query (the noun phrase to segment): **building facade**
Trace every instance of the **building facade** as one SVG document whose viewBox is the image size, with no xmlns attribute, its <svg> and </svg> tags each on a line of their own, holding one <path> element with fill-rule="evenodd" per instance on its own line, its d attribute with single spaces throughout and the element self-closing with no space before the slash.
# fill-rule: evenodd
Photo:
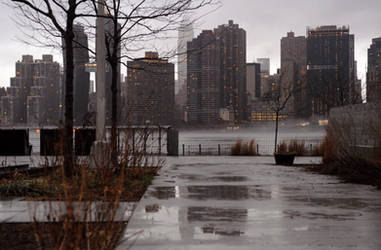
<svg viewBox="0 0 381 250">
<path fill-rule="evenodd" d="M 90 80 L 90 73 L 86 70 L 86 66 L 89 62 L 88 42 L 88 38 L 84 30 L 84 27 L 80 25 L 74 25 L 75 42 L 73 47 L 74 71 L 74 86 L 73 107 L 74 125 L 81 126 L 85 122 L 84 119 L 88 111 L 89 96 Z"/>
<path fill-rule="evenodd" d="M 74 24 L 73 27 L 74 34 L 73 53 L 74 74 L 73 79 L 73 119 L 74 125 L 78 126 L 82 126 L 85 122 L 84 120 L 88 111 L 89 96 L 90 80 L 90 74 L 86 67 L 89 63 L 88 38 L 83 26 L 79 24 Z M 63 70 L 64 74 L 63 73 L 62 92 L 61 90 L 62 95 L 61 99 L 64 107 L 65 107 L 65 82 L 66 84 L 65 76 L 66 66 L 65 49 L 65 45 L 64 40 L 62 40 L 63 48 L 63 64 L 64 66 Z"/>
<path fill-rule="evenodd" d="M 293 115 L 299 118 L 304 117 L 308 117 L 309 103 L 309 99 L 307 93 L 307 41 L 305 36 L 301 36 L 295 37 L 294 32 L 288 32 L 286 37 L 281 38 L 281 71 L 282 79 L 281 83 L 282 87 L 292 89 L 293 94 L 288 104 L 288 113 Z"/>
<path fill-rule="evenodd" d="M 220 58 L 218 46 L 215 34 L 210 30 L 202 31 L 202 32 L 199 36 L 188 43 L 187 82 L 187 104 L 185 112 L 185 121 L 192 123 L 203 123 L 208 124 L 216 122 L 219 116 L 220 100 L 220 69 L 219 64 Z"/>
<path fill-rule="evenodd" d="M 372 39 L 372 43 L 369 49 L 368 50 L 368 60 L 367 83 L 367 102 L 374 102 L 381 101 L 381 37 L 376 38 Z"/>
<path fill-rule="evenodd" d="M 216 29 L 203 31 L 199 36 L 188 43 L 187 92 L 186 121 L 205 124 L 218 122 L 220 119 L 220 109 L 234 113 L 234 122 L 237 123 L 247 120 L 247 107 L 246 74 L 246 32 L 236 24 L 230 20 L 228 24 L 218 26 Z"/>
<path fill-rule="evenodd" d="M 247 63 L 246 66 L 246 76 L 247 74 L 246 81 L 246 88 L 248 95 L 248 102 L 249 102 L 257 98 L 261 97 L 261 68 L 259 63 Z"/>
<path fill-rule="evenodd" d="M 2 109 L 2 117 L 5 125 L 57 125 L 60 117 L 60 110 L 61 106 L 60 97 L 60 67 L 58 63 L 53 61 L 53 55 L 43 55 L 41 59 L 33 60 L 33 57 L 29 55 L 24 55 L 21 61 L 16 62 L 16 76 L 11 78 L 11 85 L 7 90 L 7 96 L 1 97 Z"/>
<path fill-rule="evenodd" d="M 308 94 L 311 101 L 308 114 L 315 119 L 326 118 L 330 109 L 334 107 L 350 104 L 354 101 L 355 89 L 354 54 L 354 35 L 350 34 L 349 27 L 326 26 L 322 26 L 314 29 L 307 28 L 307 76 Z"/>
<path fill-rule="evenodd" d="M 186 18 L 181 24 L 178 30 L 178 40 L 177 44 L 178 64 L 177 74 L 178 76 L 177 80 L 177 84 L 175 87 L 175 92 L 176 94 L 180 92 L 180 90 L 186 88 L 187 72 L 187 42 L 191 41 L 194 36 L 193 25 L 194 24 L 190 23 Z M 181 103 L 179 104 L 183 105 L 186 103 Z"/>
<path fill-rule="evenodd" d="M 168 62 L 168 60 L 161 59 L 156 52 L 146 52 L 144 58 L 140 58 L 133 61 L 128 61 L 127 82 L 127 100 L 126 119 L 128 124 L 137 125 L 144 125 L 148 124 L 153 125 L 172 125 L 174 120 L 175 101 L 174 78 L 174 64 Z"/>
</svg>

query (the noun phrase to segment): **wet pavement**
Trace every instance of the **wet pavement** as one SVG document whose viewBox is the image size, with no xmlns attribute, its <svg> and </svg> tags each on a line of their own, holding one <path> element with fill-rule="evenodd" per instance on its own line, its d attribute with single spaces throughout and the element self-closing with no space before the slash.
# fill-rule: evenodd
<svg viewBox="0 0 381 250">
<path fill-rule="evenodd" d="M 167 164 L 149 188 L 137 207 L 129 223 L 122 242 L 118 249 L 175 249 L 304 249 L 349 249 L 374 250 L 381 249 L 381 191 L 369 186 L 344 183 L 332 176 L 325 176 L 308 172 L 300 168 L 275 166 L 272 157 L 181 157 L 177 158 L 167 158 Z M 298 158 L 297 163 L 319 162 L 321 158 Z"/>
</svg>

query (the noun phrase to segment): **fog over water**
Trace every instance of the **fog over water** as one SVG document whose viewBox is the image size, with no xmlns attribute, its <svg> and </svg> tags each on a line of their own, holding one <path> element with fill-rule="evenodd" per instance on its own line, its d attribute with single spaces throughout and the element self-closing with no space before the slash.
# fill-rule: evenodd
<svg viewBox="0 0 381 250">
<path fill-rule="evenodd" d="M 270 125 L 261 127 L 244 128 L 228 130 L 229 129 L 199 130 L 182 130 L 179 134 L 179 144 L 189 145 L 188 144 L 196 145 L 200 144 L 204 145 L 233 144 L 238 140 L 249 141 L 254 139 L 256 143 L 263 145 L 273 145 L 275 137 L 275 126 L 271 124 Z M 278 134 L 278 141 L 295 139 L 307 141 L 305 143 L 321 141 L 326 133 L 323 127 L 314 128 L 306 127 L 280 127 Z"/>
</svg>

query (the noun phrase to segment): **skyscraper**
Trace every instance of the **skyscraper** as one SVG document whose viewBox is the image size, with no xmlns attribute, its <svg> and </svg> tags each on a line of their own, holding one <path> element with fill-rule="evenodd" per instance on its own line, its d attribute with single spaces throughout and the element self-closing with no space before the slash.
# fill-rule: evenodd
<svg viewBox="0 0 381 250">
<path fill-rule="evenodd" d="M 257 58 L 257 64 L 258 62 L 261 66 L 261 72 L 265 73 L 270 74 L 270 58 Z"/>
<path fill-rule="evenodd" d="M 234 121 L 239 122 L 246 121 L 247 119 L 246 73 L 246 32 L 244 29 L 240 28 L 238 24 L 234 24 L 232 20 L 229 20 L 228 24 L 218 26 L 214 31 L 219 44 L 220 64 L 220 73 L 221 75 L 220 80 L 222 84 L 220 87 L 221 91 L 220 92 L 221 102 L 222 108 L 226 108 L 232 110 L 234 113 Z"/>
<path fill-rule="evenodd" d="M 187 42 L 191 41 L 193 38 L 194 34 L 193 30 L 193 26 L 186 18 L 181 24 L 178 30 L 177 55 L 178 53 L 178 73 L 177 71 L 178 77 L 177 85 L 175 88 L 175 93 L 177 94 L 180 90 L 186 86 L 187 72 Z"/>
<path fill-rule="evenodd" d="M 107 58 L 113 54 L 114 34 L 114 28 L 113 21 L 106 18 L 104 27 L 105 31 L 105 41 L 106 45 L 105 47 L 106 51 L 105 56 L 106 54 L 106 74 L 105 85 L 106 107 L 106 125 L 111 125 L 112 107 L 112 92 L 111 88 L 112 84 L 112 69 L 110 64 L 108 60 L 111 58 Z M 121 72 L 120 63 L 118 62 L 117 71 L 117 101 L 120 105 L 120 74 Z M 121 52 L 120 45 L 119 43 L 117 54 L 118 60 L 120 60 L 120 54 Z M 118 22 L 117 29 L 120 33 L 121 30 L 121 26 Z"/>
<path fill-rule="evenodd" d="M 288 112 L 289 114 L 293 113 L 297 117 L 308 117 L 308 110 L 309 104 L 307 93 L 306 77 L 307 69 L 307 41 L 305 36 L 301 36 L 295 37 L 294 32 L 288 32 L 286 37 L 281 38 L 281 82 L 282 88 L 288 88 L 293 91 L 293 94 L 288 106 L 289 107 Z"/>
<path fill-rule="evenodd" d="M 86 67 L 85 65 L 89 63 L 88 39 L 83 26 L 76 24 L 74 27 L 75 40 L 73 48 L 74 50 L 73 54 L 74 64 L 74 96 L 73 94 L 74 101 L 73 105 L 74 125 L 83 125 L 85 116 L 88 111 L 89 96 L 90 80 L 90 73 L 86 71 Z"/>
<path fill-rule="evenodd" d="M 85 116 L 88 111 L 89 94 L 90 80 L 90 73 L 86 70 L 86 66 L 89 62 L 88 42 L 88 38 L 86 34 L 83 26 L 79 24 L 74 24 L 73 27 L 74 34 L 73 51 L 73 62 L 74 66 L 73 85 L 73 115 L 74 125 L 79 126 L 83 125 Z M 65 106 L 65 84 L 67 80 L 63 79 L 62 90 L 62 101 Z M 64 39 L 62 40 L 63 48 L 63 53 L 64 73 L 66 70 L 65 43 L 64 44 Z"/>
<path fill-rule="evenodd" d="M 188 43 L 188 50 L 187 54 L 188 59 L 187 64 L 187 104 L 185 112 L 185 121 L 192 123 L 202 123 L 207 124 L 217 122 L 221 100 L 220 95 L 220 69 L 219 65 L 220 61 L 220 56 L 215 34 L 210 30 L 204 30 L 199 36 Z"/>
<path fill-rule="evenodd" d="M 218 121 L 220 111 L 224 110 L 232 113 L 235 122 L 239 122 L 247 120 L 247 102 L 246 79 L 246 32 L 236 24 L 230 20 L 228 24 L 219 26 L 211 32 L 211 30 L 203 31 L 199 36 L 188 43 L 188 71 L 187 75 L 188 93 L 188 101 L 186 109 L 188 122 L 211 123 Z"/>
<path fill-rule="evenodd" d="M 13 106 L 12 107 L 13 112 L 8 112 L 8 116 L 13 117 L 9 119 L 14 123 L 25 124 L 27 123 L 27 96 L 29 95 L 31 88 L 33 84 L 33 71 L 34 65 L 33 56 L 29 55 L 23 55 L 21 61 L 16 61 L 16 68 L 15 77 L 12 77 L 10 86 L 7 92 L 13 97 L 12 100 L 9 100 L 9 106 Z"/>
<path fill-rule="evenodd" d="M 146 52 L 144 58 L 135 59 L 134 61 L 128 61 L 127 84 L 127 119 L 128 123 L 136 125 L 146 125 L 147 122 L 152 125 L 172 125 L 174 120 L 174 112 L 175 108 L 174 101 L 175 96 L 174 89 L 174 65 L 167 60 L 159 58 L 157 52 Z"/>
<path fill-rule="evenodd" d="M 349 27 L 326 26 L 322 26 L 314 29 L 308 28 L 307 31 L 307 77 L 308 93 L 311 101 L 310 105 L 309 114 L 319 117 L 327 117 L 330 108 L 345 105 L 353 102 L 355 97 L 354 51 L 354 35 L 350 34 Z"/>
<path fill-rule="evenodd" d="M 7 125 L 14 125 L 18 124 L 29 125 L 57 125 L 59 117 L 60 109 L 60 67 L 58 63 L 53 61 L 53 55 L 43 55 L 41 59 L 33 60 L 33 57 L 29 55 L 24 55 L 21 62 L 16 62 L 16 76 L 11 78 L 11 86 L 7 89 L 8 96 L 2 96 L 2 115 Z"/>
<path fill-rule="evenodd" d="M 381 101 L 381 37 L 378 37 L 373 39 L 369 49 L 368 50 L 368 62 L 367 83 L 367 102 L 372 102 Z"/>
</svg>

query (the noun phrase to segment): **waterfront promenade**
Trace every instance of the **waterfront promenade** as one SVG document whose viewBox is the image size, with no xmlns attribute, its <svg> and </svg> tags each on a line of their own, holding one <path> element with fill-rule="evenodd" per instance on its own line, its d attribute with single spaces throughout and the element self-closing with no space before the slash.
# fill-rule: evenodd
<svg viewBox="0 0 381 250">
<path fill-rule="evenodd" d="M 381 191 L 371 186 L 344 183 L 335 177 L 315 174 L 296 167 L 274 166 L 272 157 L 181 157 L 177 158 L 167 158 L 167 163 L 139 203 L 126 229 L 124 239 L 118 249 L 146 250 L 197 249 L 260 249 L 325 250 L 330 249 L 345 250 L 354 249 L 369 250 L 381 249 Z M 319 162 L 321 158 L 299 157 L 295 163 L 304 163 Z"/>
</svg>

